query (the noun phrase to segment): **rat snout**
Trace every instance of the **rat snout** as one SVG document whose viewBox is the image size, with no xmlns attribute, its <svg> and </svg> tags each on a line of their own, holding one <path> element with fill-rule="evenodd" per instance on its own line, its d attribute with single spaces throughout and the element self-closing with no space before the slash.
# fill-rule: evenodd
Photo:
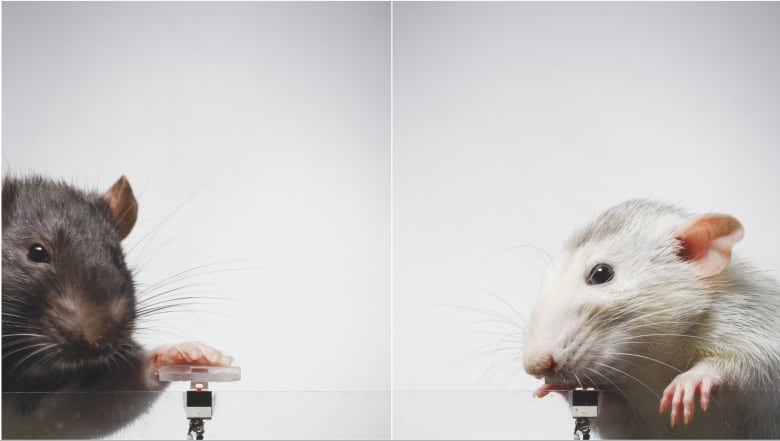
<svg viewBox="0 0 780 441">
<path fill-rule="evenodd" d="M 525 348 L 523 356 L 523 360 L 525 371 L 536 378 L 540 378 L 552 376 L 560 366 L 560 360 L 553 351 L 555 336 L 542 331 L 536 322 L 536 326 L 532 326 L 531 331 L 526 335 Z"/>
<path fill-rule="evenodd" d="M 524 361 L 524 366 L 527 373 L 539 379 L 546 377 L 553 376 L 557 367 L 557 363 L 554 357 L 550 352 L 542 351 L 537 351 L 530 354 L 525 354 Z"/>
<path fill-rule="evenodd" d="M 84 355 L 91 355 L 100 356 L 110 354 L 116 348 L 117 334 L 116 330 L 117 324 L 101 318 L 91 317 L 87 314 L 73 314 L 75 315 L 60 315 L 55 322 L 58 332 L 61 336 L 65 345 L 70 347 L 77 353 Z M 81 311 L 84 313 L 88 311 Z"/>
<path fill-rule="evenodd" d="M 569 385 L 574 384 L 580 384 L 582 375 L 581 377 L 579 370 L 578 361 L 572 358 L 573 355 L 567 347 L 558 347 L 552 345 L 546 348 L 539 348 L 529 351 L 524 354 L 524 367 L 527 373 L 538 379 L 544 379 L 547 384 Z"/>
<path fill-rule="evenodd" d="M 582 342 L 578 330 L 577 321 L 569 316 L 556 314 L 537 318 L 526 337 L 523 361 L 525 370 L 528 374 L 540 379 L 561 384 L 568 384 L 572 382 L 578 382 L 580 371 L 580 363 L 582 355 L 579 350 Z"/>
<path fill-rule="evenodd" d="M 110 354 L 114 349 L 115 344 L 114 342 L 115 338 L 112 337 L 109 329 L 104 325 L 94 325 L 92 326 L 85 326 L 75 332 L 73 340 L 73 345 L 75 349 L 83 353 L 89 353 L 101 356 Z"/>
<path fill-rule="evenodd" d="M 67 352 L 80 359 L 89 359 L 111 355 L 119 347 L 122 336 L 125 332 L 121 315 L 112 313 L 111 304 L 103 304 L 107 302 L 94 302 L 82 294 L 76 295 L 63 295 L 51 302 L 52 308 L 49 312 L 49 318 L 55 330 L 56 339 Z"/>
<path fill-rule="evenodd" d="M 540 378 L 552 376 L 560 367 L 560 354 L 556 355 L 554 349 L 558 345 L 554 344 L 558 337 L 553 333 L 548 332 L 550 317 L 536 316 L 525 338 L 523 360 L 525 371 L 536 378 Z"/>
</svg>

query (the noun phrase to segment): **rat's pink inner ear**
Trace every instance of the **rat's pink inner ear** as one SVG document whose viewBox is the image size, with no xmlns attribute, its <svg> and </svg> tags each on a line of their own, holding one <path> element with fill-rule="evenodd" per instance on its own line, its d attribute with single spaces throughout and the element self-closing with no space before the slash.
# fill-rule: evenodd
<svg viewBox="0 0 780 441">
<path fill-rule="evenodd" d="M 696 218 L 693 222 L 678 230 L 677 237 L 682 246 L 677 254 L 681 259 L 692 264 L 699 277 L 710 277 L 720 273 L 729 265 L 731 258 L 731 252 L 734 245 L 742 239 L 744 231 L 739 221 L 732 216 L 714 214 Z"/>
<path fill-rule="evenodd" d="M 103 196 L 103 199 L 109 204 L 110 212 L 113 221 L 117 228 L 121 240 L 128 236 L 136 221 L 138 206 L 129 183 L 125 176 L 121 176 Z"/>
</svg>

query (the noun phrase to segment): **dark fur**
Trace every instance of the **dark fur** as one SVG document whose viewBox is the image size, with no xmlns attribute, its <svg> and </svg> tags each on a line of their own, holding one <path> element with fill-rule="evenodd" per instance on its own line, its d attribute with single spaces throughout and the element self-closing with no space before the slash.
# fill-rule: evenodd
<svg viewBox="0 0 780 441">
<path fill-rule="evenodd" d="M 3 428 L 5 437 L 86 437 L 110 433 L 126 424 L 147 407 L 152 394 L 138 394 L 140 403 L 122 402 L 105 394 L 82 394 L 70 395 L 66 392 L 141 391 L 159 389 L 160 385 L 148 385 L 144 353 L 132 338 L 136 317 L 136 298 L 132 275 L 125 263 L 117 224 L 105 195 L 94 192 L 83 192 L 66 184 L 38 177 L 20 179 L 8 178 L 3 182 L 2 244 Z M 42 244 L 49 254 L 50 263 L 35 263 L 27 257 L 32 244 Z M 32 334 L 36 336 L 16 336 L 12 334 Z M 41 394 L 27 392 L 54 392 Z"/>
</svg>

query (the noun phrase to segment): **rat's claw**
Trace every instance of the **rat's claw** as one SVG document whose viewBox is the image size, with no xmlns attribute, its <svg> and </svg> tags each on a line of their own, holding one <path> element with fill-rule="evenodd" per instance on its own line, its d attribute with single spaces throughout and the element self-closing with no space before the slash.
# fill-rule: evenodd
<svg viewBox="0 0 780 441">
<path fill-rule="evenodd" d="M 693 417 L 696 409 L 695 399 L 696 391 L 696 385 L 692 383 L 686 383 L 683 387 L 683 421 L 685 425 L 689 424 Z"/>
<path fill-rule="evenodd" d="M 680 414 L 682 410 L 682 397 L 683 388 L 678 385 L 675 387 L 674 394 L 672 400 L 671 412 L 670 417 L 670 423 L 673 428 L 679 421 L 680 419 Z"/>
<path fill-rule="evenodd" d="M 705 377 L 702 381 L 700 388 L 700 406 L 702 410 L 706 412 L 709 406 L 711 393 L 714 389 L 714 385 L 713 380 L 709 377 Z"/>
<path fill-rule="evenodd" d="M 709 405 L 711 394 L 717 388 L 720 379 L 706 372 L 706 368 L 696 367 L 677 376 L 663 392 L 659 408 L 660 414 L 670 410 L 670 423 L 673 428 L 679 422 L 681 417 L 685 425 L 689 424 L 693 419 L 696 409 L 696 395 L 699 394 L 699 405 L 702 411 L 706 411 Z"/>
<path fill-rule="evenodd" d="M 665 412 L 670 409 L 671 404 L 674 390 L 671 384 L 665 388 L 663 392 L 659 408 L 659 414 L 663 414 Z"/>
</svg>

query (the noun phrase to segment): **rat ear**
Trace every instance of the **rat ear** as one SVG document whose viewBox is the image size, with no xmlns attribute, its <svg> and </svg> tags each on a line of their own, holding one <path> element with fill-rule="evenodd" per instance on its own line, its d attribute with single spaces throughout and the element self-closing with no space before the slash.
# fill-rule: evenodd
<svg viewBox="0 0 780 441">
<path fill-rule="evenodd" d="M 137 217 L 138 206 L 127 178 L 123 174 L 103 196 L 103 200 L 108 203 L 111 217 L 116 226 L 121 240 L 123 240 L 131 231 L 136 221 Z"/>
<path fill-rule="evenodd" d="M 679 257 L 693 265 L 698 276 L 702 278 L 713 276 L 722 272 L 729 265 L 731 258 L 732 247 L 744 237 L 744 231 L 740 222 L 733 217 L 727 215 L 713 214 L 696 218 L 693 222 L 678 230 L 677 238 L 682 246 L 678 253 Z"/>
</svg>

